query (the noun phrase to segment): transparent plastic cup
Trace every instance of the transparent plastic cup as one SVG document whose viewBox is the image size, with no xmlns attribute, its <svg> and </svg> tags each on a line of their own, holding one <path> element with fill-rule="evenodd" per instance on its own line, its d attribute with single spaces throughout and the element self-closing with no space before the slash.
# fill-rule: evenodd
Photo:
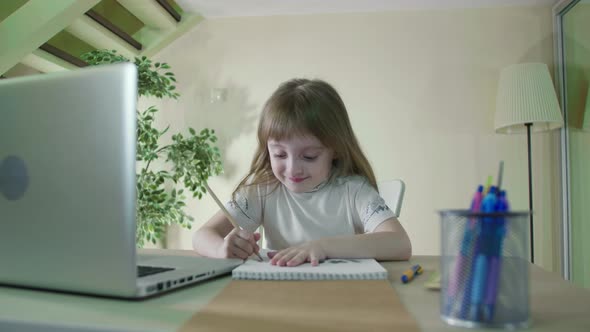
<svg viewBox="0 0 590 332">
<path fill-rule="evenodd" d="M 444 210 L 439 212 L 441 220 L 441 257 L 440 261 L 441 279 L 440 313 L 442 320 L 451 325 L 466 327 L 511 329 L 524 328 L 530 326 L 529 285 L 529 246 L 528 229 L 529 212 L 475 213 L 465 210 Z"/>
</svg>

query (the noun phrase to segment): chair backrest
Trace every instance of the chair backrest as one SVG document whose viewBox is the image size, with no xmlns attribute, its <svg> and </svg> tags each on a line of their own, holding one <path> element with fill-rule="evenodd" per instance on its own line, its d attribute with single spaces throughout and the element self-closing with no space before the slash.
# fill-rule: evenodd
<svg viewBox="0 0 590 332">
<path fill-rule="evenodd" d="M 405 184 L 402 180 L 398 179 L 393 180 L 388 180 L 378 181 L 378 190 L 381 196 L 385 201 L 387 205 L 394 213 L 399 218 L 405 190 Z"/>
</svg>

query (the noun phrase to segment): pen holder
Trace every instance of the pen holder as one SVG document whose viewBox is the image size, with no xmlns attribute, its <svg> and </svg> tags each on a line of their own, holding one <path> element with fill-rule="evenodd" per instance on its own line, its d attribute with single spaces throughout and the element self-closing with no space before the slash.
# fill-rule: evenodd
<svg viewBox="0 0 590 332">
<path fill-rule="evenodd" d="M 466 327 L 481 327 L 511 329 L 528 327 L 530 322 L 529 299 L 528 212 L 475 213 L 465 210 L 445 210 L 439 212 L 441 217 L 441 243 L 442 247 L 440 264 L 441 278 L 440 312 L 442 320 L 451 325 Z"/>
</svg>

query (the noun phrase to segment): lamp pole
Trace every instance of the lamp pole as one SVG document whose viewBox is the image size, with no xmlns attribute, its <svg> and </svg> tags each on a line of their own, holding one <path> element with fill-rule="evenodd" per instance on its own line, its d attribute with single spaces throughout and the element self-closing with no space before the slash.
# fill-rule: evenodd
<svg viewBox="0 0 590 332">
<path fill-rule="evenodd" d="M 529 184 L 528 182 L 529 192 L 529 210 L 530 216 L 529 214 L 530 222 L 530 244 L 531 262 L 534 263 L 534 242 L 533 219 L 533 203 L 532 180 L 532 170 L 531 163 L 532 165 L 531 154 L 531 129 L 532 123 L 525 123 L 527 130 L 527 138 L 528 160 L 528 178 Z"/>
</svg>

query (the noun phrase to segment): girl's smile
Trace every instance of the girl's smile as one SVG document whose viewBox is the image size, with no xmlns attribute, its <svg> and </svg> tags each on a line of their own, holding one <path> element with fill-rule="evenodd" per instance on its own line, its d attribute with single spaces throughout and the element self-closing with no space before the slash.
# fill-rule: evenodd
<svg viewBox="0 0 590 332">
<path fill-rule="evenodd" d="M 299 183 L 305 180 L 307 178 L 289 178 L 292 182 Z"/>
<path fill-rule="evenodd" d="M 291 191 L 298 193 L 310 191 L 328 178 L 330 174 L 334 154 L 332 149 L 325 147 L 315 136 L 310 135 L 296 136 L 280 140 L 269 139 L 267 145 L 270 156 L 271 167 L 275 177 Z"/>
</svg>

